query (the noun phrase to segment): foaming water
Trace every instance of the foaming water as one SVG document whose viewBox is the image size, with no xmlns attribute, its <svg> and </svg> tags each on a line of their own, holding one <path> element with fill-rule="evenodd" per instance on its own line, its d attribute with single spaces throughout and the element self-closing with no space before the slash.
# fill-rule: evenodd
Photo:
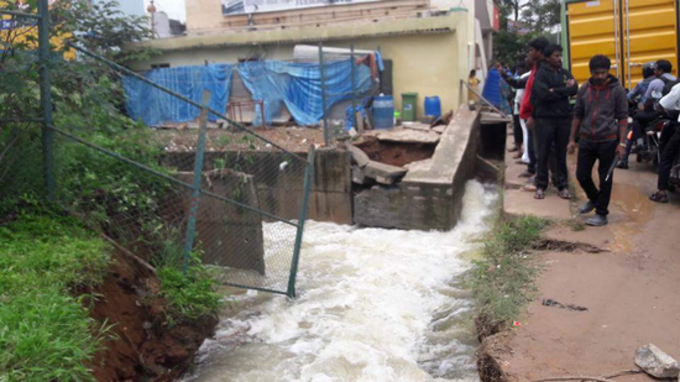
<svg viewBox="0 0 680 382">
<path fill-rule="evenodd" d="M 299 298 L 292 302 L 284 297 L 251 291 L 235 297 L 224 313 L 215 340 L 207 341 L 201 349 L 197 370 L 186 381 L 432 381 L 477 381 L 473 357 L 475 346 L 462 322 L 472 304 L 456 286 L 457 279 L 471 264 L 460 255 L 479 246 L 473 239 L 487 229 L 485 220 L 493 211 L 498 196 L 473 180 L 467 184 L 461 221 L 454 230 L 446 233 L 376 229 L 361 229 L 333 224 L 309 222 L 306 228 L 297 286 Z"/>
</svg>

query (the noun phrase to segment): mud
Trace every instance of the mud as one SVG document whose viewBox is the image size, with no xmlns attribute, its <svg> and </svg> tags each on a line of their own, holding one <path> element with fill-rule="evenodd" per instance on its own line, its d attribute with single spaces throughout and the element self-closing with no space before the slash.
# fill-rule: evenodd
<svg viewBox="0 0 680 382">
<path fill-rule="evenodd" d="M 217 317 L 205 317 L 194 323 L 183 322 L 170 326 L 167 319 L 168 305 L 160 295 L 160 283 L 151 270 L 131 260 L 120 251 L 115 251 L 112 256 L 112 266 L 103 283 L 92 292 L 96 299 L 90 315 L 101 324 L 110 326 L 109 337 L 103 344 L 104 348 L 95 357 L 91 365 L 95 379 L 99 381 L 171 381 L 191 366 L 197 351 L 205 339 L 212 336 L 217 322 Z"/>
<path fill-rule="evenodd" d="M 361 142 L 355 143 L 355 146 L 359 147 L 368 155 L 371 160 L 400 167 L 410 163 L 430 159 L 433 155 L 437 144 L 427 144 L 405 143 L 389 142 L 379 141 L 376 137 L 365 136 Z"/>
<path fill-rule="evenodd" d="M 534 247 L 535 250 L 545 251 L 562 252 L 582 252 L 594 254 L 603 253 L 608 251 L 599 247 L 589 244 L 585 243 L 564 241 L 560 240 L 548 239 L 544 239 L 537 243 Z"/>
</svg>

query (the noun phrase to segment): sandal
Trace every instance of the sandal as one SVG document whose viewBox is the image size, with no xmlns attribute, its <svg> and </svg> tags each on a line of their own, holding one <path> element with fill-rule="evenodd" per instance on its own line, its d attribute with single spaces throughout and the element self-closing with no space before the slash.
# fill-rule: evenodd
<svg viewBox="0 0 680 382">
<path fill-rule="evenodd" d="M 535 194 L 534 197 L 534 198 L 538 200 L 542 200 L 545 199 L 545 190 L 538 188 L 540 189 L 537 189 Z"/>
<path fill-rule="evenodd" d="M 666 193 L 663 194 L 659 192 L 655 192 L 657 193 L 652 194 L 649 199 L 654 202 L 661 203 L 666 204 L 664 203 L 669 203 L 669 201 L 668 194 Z"/>
<path fill-rule="evenodd" d="M 537 191 L 537 187 L 532 183 L 528 183 L 521 187 L 520 190 L 526 192 L 535 192 Z"/>
<path fill-rule="evenodd" d="M 558 192 L 558 196 L 563 199 L 568 200 L 572 199 L 572 196 L 569 191 L 567 188 L 563 189 Z"/>
</svg>

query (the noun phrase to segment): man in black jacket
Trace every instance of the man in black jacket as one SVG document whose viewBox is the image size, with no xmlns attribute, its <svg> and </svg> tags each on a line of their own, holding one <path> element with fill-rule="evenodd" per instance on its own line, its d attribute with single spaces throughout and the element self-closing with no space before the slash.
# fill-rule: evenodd
<svg viewBox="0 0 680 382">
<path fill-rule="evenodd" d="M 571 73 L 562 67 L 562 56 L 563 50 L 561 46 L 553 44 L 547 47 L 544 52 L 546 60 L 540 64 L 536 74 L 531 95 L 531 102 L 534 107 L 533 116 L 536 121 L 536 125 L 534 129 L 536 141 L 537 173 L 535 179 L 536 190 L 535 199 L 544 199 L 549 180 L 549 172 L 548 165 L 550 150 L 554 146 L 557 165 L 553 180 L 559 191 L 558 195 L 565 199 L 572 199 L 568 187 L 568 171 L 566 158 L 571 122 L 571 116 L 570 97 L 576 95 L 578 88 L 576 82 Z"/>
<path fill-rule="evenodd" d="M 611 196 L 613 182 L 612 178 L 608 173 L 617 156 L 622 157 L 626 150 L 626 135 L 628 127 L 628 105 L 626 92 L 616 77 L 610 75 L 611 61 L 606 56 L 598 55 L 592 58 L 589 65 L 592 76 L 590 80 L 579 89 L 574 114 L 569 146 L 569 153 L 575 152 L 577 133 L 580 137 L 577 168 L 577 178 L 589 200 L 579 210 L 583 215 L 596 209 L 596 215 L 585 223 L 592 226 L 602 226 L 608 223 L 607 215 Z M 600 184 L 598 189 L 593 182 L 592 171 L 596 161 L 600 162 L 598 169 Z"/>
</svg>

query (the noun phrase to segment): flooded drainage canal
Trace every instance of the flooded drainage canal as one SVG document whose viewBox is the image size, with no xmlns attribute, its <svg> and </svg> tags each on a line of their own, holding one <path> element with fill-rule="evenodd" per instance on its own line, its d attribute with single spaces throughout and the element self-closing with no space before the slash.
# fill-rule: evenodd
<svg viewBox="0 0 680 382">
<path fill-rule="evenodd" d="M 451 232 L 431 232 L 357 228 L 338 224 L 309 222 L 305 233 L 302 258 L 298 279 L 299 298 L 295 302 L 279 296 L 251 291 L 232 297 L 222 316 L 215 339 L 206 342 L 201 349 L 196 370 L 184 381 L 410 381 L 478 381 L 474 358 L 477 344 L 465 322 L 473 305 L 458 285 L 463 274 L 472 264 L 465 255 L 481 245 L 476 239 L 488 229 L 487 224 L 497 207 L 498 196 L 494 185 L 486 188 L 476 181 L 469 181 L 466 186 L 461 219 Z"/>
</svg>

